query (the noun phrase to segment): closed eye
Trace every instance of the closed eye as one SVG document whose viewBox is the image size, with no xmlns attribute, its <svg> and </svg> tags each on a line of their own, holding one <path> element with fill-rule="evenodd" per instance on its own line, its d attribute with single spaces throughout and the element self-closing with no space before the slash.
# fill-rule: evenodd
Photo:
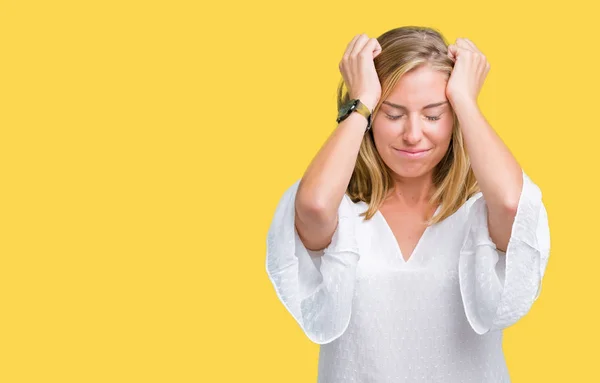
<svg viewBox="0 0 600 383">
<path fill-rule="evenodd" d="M 387 115 L 386 113 L 387 118 L 391 120 L 396 120 L 404 116 L 404 114 L 402 115 L 397 116 Z M 426 118 L 430 121 L 436 121 L 440 119 L 440 116 L 426 116 Z"/>
</svg>

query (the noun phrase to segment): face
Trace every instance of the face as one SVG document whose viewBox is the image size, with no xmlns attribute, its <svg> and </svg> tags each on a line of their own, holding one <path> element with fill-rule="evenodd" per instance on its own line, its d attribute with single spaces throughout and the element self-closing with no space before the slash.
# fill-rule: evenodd
<svg viewBox="0 0 600 383">
<path fill-rule="evenodd" d="M 453 125 L 453 118 L 451 106 L 448 102 L 445 92 L 448 75 L 442 72 L 434 70 L 427 66 L 422 66 L 402 76 L 386 100 L 382 101 L 380 108 L 373 121 L 373 132 L 375 145 L 384 162 L 401 178 L 409 178 L 420 177 L 430 174 L 447 152 L 451 138 Z"/>
</svg>

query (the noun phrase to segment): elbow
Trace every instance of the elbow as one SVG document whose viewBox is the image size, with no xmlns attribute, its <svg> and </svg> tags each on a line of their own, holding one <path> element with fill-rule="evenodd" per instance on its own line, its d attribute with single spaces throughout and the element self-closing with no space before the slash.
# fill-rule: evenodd
<svg viewBox="0 0 600 383">
<path fill-rule="evenodd" d="M 306 199 L 301 196 L 297 195 L 295 202 L 295 208 L 296 214 L 300 221 L 305 222 L 323 222 L 327 215 L 324 208 L 318 203 L 313 199 Z"/>
<path fill-rule="evenodd" d="M 304 188 L 303 188 L 301 183 L 298 190 L 296 195 L 295 202 L 296 211 L 300 211 L 306 216 L 317 217 L 323 215 L 323 211 L 325 210 L 326 206 L 322 203 L 323 199 L 318 196 L 313 190 Z"/>
<path fill-rule="evenodd" d="M 519 203 L 519 198 L 506 202 L 504 205 L 504 210 L 506 215 L 507 214 L 514 219 L 516 215 L 518 209 Z"/>
<path fill-rule="evenodd" d="M 508 217 L 508 221 L 512 223 L 511 226 L 511 230 L 509 230 L 509 233 L 512 232 L 512 226 L 513 226 L 516 219 L 516 217 L 518 209 L 518 202 L 516 205 L 512 204 L 507 204 L 504 208 L 504 212 L 503 212 L 506 217 Z"/>
<path fill-rule="evenodd" d="M 523 195 L 526 191 L 526 185 L 523 179 L 524 174 L 521 170 L 517 178 L 516 185 L 514 189 L 511 188 L 512 192 L 504 198 L 505 204 L 504 202 L 504 207 L 506 211 L 510 214 L 516 215 L 517 210 Z"/>
</svg>

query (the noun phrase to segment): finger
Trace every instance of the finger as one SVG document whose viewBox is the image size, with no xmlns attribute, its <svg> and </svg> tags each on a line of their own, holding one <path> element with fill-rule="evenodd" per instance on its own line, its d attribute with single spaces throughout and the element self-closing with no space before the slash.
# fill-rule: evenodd
<svg viewBox="0 0 600 383">
<path fill-rule="evenodd" d="M 366 43 L 369 39 L 367 35 L 363 33 L 358 37 L 350 54 L 350 56 L 356 56 L 363 48 Z"/>
<path fill-rule="evenodd" d="M 346 49 L 344 53 L 343 58 L 346 59 L 348 58 L 353 48 L 356 41 L 359 37 L 361 35 L 355 35 L 353 39 L 348 43 Z"/>
<path fill-rule="evenodd" d="M 378 42 L 376 38 L 370 38 L 367 42 L 363 48 L 362 52 L 366 53 L 366 55 L 370 58 L 374 58 L 380 51 L 380 47 Z"/>
<path fill-rule="evenodd" d="M 448 57 L 454 61 L 456 60 L 458 53 L 458 49 L 455 44 L 451 44 L 447 46 L 448 50 Z"/>
<path fill-rule="evenodd" d="M 374 42 L 375 40 L 376 45 L 375 49 L 373 53 L 373 58 L 377 57 L 381 52 L 382 50 L 382 48 L 379 42 L 376 38 L 373 38 Z"/>
<path fill-rule="evenodd" d="M 456 45 L 461 48 L 471 51 L 473 51 L 470 45 L 462 38 L 458 38 L 456 41 Z"/>
<path fill-rule="evenodd" d="M 474 52 L 481 53 L 480 51 L 475 45 L 472 41 L 467 38 L 464 38 L 464 42 L 465 41 L 467 45 L 469 45 Z"/>
</svg>

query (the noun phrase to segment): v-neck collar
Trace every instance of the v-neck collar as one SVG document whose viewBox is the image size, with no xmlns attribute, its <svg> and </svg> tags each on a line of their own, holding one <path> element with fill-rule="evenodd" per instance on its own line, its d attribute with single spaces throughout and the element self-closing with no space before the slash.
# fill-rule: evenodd
<svg viewBox="0 0 600 383">
<path fill-rule="evenodd" d="M 419 255 L 419 251 L 425 239 L 429 232 L 435 224 L 426 227 L 426 228 L 419 239 L 408 259 L 408 260 L 405 259 L 398 242 L 391 227 L 379 209 L 377 209 L 375 215 L 379 216 L 380 222 L 387 232 L 387 234 L 393 242 L 396 254 L 402 263 L 407 265 L 413 262 L 414 258 Z M 434 217 L 438 213 L 441 208 L 441 205 L 439 205 L 434 213 Z"/>
</svg>

